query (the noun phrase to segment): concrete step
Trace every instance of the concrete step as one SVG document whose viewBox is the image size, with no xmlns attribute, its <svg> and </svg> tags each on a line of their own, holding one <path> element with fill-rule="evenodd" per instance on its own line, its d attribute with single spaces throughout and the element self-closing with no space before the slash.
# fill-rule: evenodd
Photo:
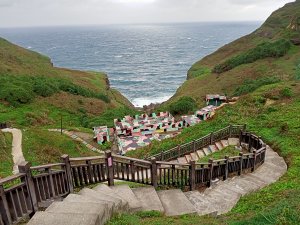
<svg viewBox="0 0 300 225">
<path fill-rule="evenodd" d="M 228 140 L 228 144 L 231 146 L 238 146 L 239 144 L 239 139 L 237 138 L 229 138 Z"/>
<path fill-rule="evenodd" d="M 100 224 L 99 221 L 99 216 L 95 214 L 74 214 L 70 213 L 62 214 L 58 214 L 47 212 L 36 212 L 34 215 L 27 224 L 28 225 L 96 225 Z"/>
<path fill-rule="evenodd" d="M 228 140 L 221 140 L 221 144 L 222 144 L 224 148 L 229 146 Z"/>
<path fill-rule="evenodd" d="M 143 187 L 141 188 L 136 188 L 132 189 L 133 192 L 137 198 L 141 203 L 142 207 L 142 211 L 157 211 L 164 212 L 164 209 L 160 200 L 157 194 L 157 193 L 153 187 Z"/>
<path fill-rule="evenodd" d="M 117 186 L 112 186 L 111 188 L 116 195 L 120 196 L 127 201 L 129 205 L 129 209 L 134 212 L 137 211 L 141 211 L 142 209 L 142 205 L 128 185 L 115 185 Z"/>
<path fill-rule="evenodd" d="M 255 183 L 261 187 L 259 188 L 262 188 L 268 185 L 267 184 L 267 183 L 258 179 L 253 178 L 255 177 L 249 176 L 251 174 L 244 174 L 240 177 L 250 182 Z"/>
<path fill-rule="evenodd" d="M 117 213 L 122 212 L 124 211 L 122 207 L 122 202 L 121 200 L 117 198 L 113 198 L 110 196 L 105 195 L 91 189 L 85 188 L 78 193 L 78 194 L 85 197 L 98 199 L 108 203 L 113 203 L 113 213 Z"/>
<path fill-rule="evenodd" d="M 75 202 L 54 202 L 47 208 L 45 212 L 49 213 L 53 213 L 57 215 L 58 218 L 62 214 L 69 214 L 90 215 L 94 215 L 98 216 L 98 221 L 97 225 L 101 225 L 105 223 L 105 209 L 106 205 L 96 204 L 98 203 L 80 202 L 81 203 Z"/>
<path fill-rule="evenodd" d="M 215 207 L 215 205 L 211 203 L 211 201 L 206 196 L 202 194 L 197 191 L 193 191 L 189 192 L 186 192 L 185 194 L 186 196 L 193 205 L 199 215 L 206 215 L 211 214 L 216 215 L 218 211 L 217 210 Z"/>
<path fill-rule="evenodd" d="M 181 157 L 177 159 L 178 163 L 185 164 L 187 163 L 187 161 L 185 157 Z"/>
<path fill-rule="evenodd" d="M 124 210 L 129 209 L 129 205 L 127 201 L 128 200 L 126 200 L 120 196 L 116 194 L 113 190 L 106 185 L 104 184 L 100 184 L 93 188 L 93 190 L 105 195 L 110 196 L 113 198 L 114 198 L 118 199 L 122 201 L 122 206 Z"/>
<path fill-rule="evenodd" d="M 199 150 L 196 152 L 199 158 L 199 159 L 205 156 L 205 154 L 203 150 Z"/>
<path fill-rule="evenodd" d="M 216 145 L 209 145 L 209 150 L 213 153 L 219 150 L 217 148 Z"/>
<path fill-rule="evenodd" d="M 176 216 L 188 214 L 194 214 L 196 213 L 196 209 L 184 194 L 181 190 L 177 189 L 173 190 L 169 190 L 159 191 L 157 193 L 161 201 L 164 208 L 165 214 L 167 216 Z"/>
<path fill-rule="evenodd" d="M 203 148 L 203 151 L 205 155 L 206 156 L 210 154 L 211 154 L 211 152 L 209 148 Z"/>
<path fill-rule="evenodd" d="M 190 154 L 192 159 L 192 160 L 197 161 L 199 160 L 199 158 L 197 154 L 198 153 L 192 153 Z"/>
<path fill-rule="evenodd" d="M 186 160 L 188 163 L 192 160 L 191 155 L 187 154 L 189 155 L 185 155 Z"/>
<path fill-rule="evenodd" d="M 215 145 L 219 151 L 223 149 L 224 149 L 224 147 L 221 142 L 216 142 Z"/>
<path fill-rule="evenodd" d="M 64 202 L 77 203 L 92 203 L 101 205 L 105 207 L 104 220 L 105 222 L 109 220 L 113 215 L 113 212 L 114 204 L 110 202 L 108 203 L 104 201 L 100 200 L 99 200 L 96 198 L 90 198 L 88 197 L 75 194 L 69 194 L 64 200 Z"/>
</svg>

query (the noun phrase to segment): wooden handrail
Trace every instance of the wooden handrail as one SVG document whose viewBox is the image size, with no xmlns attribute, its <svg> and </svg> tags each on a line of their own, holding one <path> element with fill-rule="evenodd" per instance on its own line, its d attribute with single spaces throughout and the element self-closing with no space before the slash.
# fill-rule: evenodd
<svg viewBox="0 0 300 225">
<path fill-rule="evenodd" d="M 175 163 L 168 162 L 162 161 L 156 161 L 157 164 L 162 165 L 168 165 L 183 166 L 189 166 L 190 164 Z"/>
<path fill-rule="evenodd" d="M 1 179 L 0 181 L 0 185 L 10 182 L 23 177 L 27 174 L 24 173 L 19 173 L 14 175 Z"/>
<path fill-rule="evenodd" d="M 151 165 L 151 162 L 150 162 L 146 160 L 137 159 L 123 156 L 115 155 L 112 156 L 116 159 L 122 159 L 130 161 L 132 161 L 145 164 Z"/>
<path fill-rule="evenodd" d="M 91 157 L 82 157 L 74 158 L 70 158 L 70 162 L 85 161 L 96 160 L 101 159 L 105 159 L 105 156 L 95 156 Z"/>
<path fill-rule="evenodd" d="M 33 166 L 29 168 L 32 170 L 37 170 L 48 169 L 52 167 L 60 166 L 64 166 L 66 164 L 62 163 L 52 163 L 54 164 L 49 164 L 38 166 Z"/>
</svg>

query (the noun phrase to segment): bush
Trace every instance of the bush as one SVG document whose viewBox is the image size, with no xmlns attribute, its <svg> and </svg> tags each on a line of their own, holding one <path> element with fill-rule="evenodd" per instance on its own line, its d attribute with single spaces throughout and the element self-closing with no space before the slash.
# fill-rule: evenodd
<svg viewBox="0 0 300 225">
<path fill-rule="evenodd" d="M 275 77 L 263 77 L 255 80 L 251 80 L 249 79 L 244 81 L 244 83 L 235 90 L 234 93 L 235 96 L 239 96 L 241 95 L 250 93 L 263 86 L 266 85 L 277 83 L 281 81 L 279 78 L 274 76 Z"/>
<path fill-rule="evenodd" d="M 213 70 L 213 72 L 218 73 L 222 73 L 230 70 L 238 66 L 243 64 L 252 63 L 260 59 L 268 58 L 269 57 L 278 58 L 283 56 L 288 52 L 292 45 L 290 41 L 283 39 L 282 39 L 275 42 L 264 42 L 256 47 L 247 51 L 247 52 L 238 55 L 229 59 L 222 63 L 215 66 Z"/>
<path fill-rule="evenodd" d="M 66 79 L 59 78 L 55 78 L 40 76 L 33 77 L 27 76 L 21 76 L 1 75 L 0 80 L 0 99 L 4 100 L 15 106 L 27 103 L 34 99 L 37 96 L 48 97 L 52 95 L 61 91 L 67 92 L 74 95 L 78 95 L 87 97 L 100 99 L 108 104 L 110 101 L 109 97 L 103 93 L 99 93 L 92 91 L 88 89 L 72 83 L 72 82 Z"/>
<path fill-rule="evenodd" d="M 285 98 L 289 98 L 292 97 L 293 93 L 291 89 L 292 88 L 285 87 L 287 88 L 285 88 L 280 91 L 280 95 Z"/>
<path fill-rule="evenodd" d="M 195 110 L 197 107 L 196 101 L 193 98 L 185 96 L 186 97 L 182 97 L 176 102 L 171 104 L 169 108 L 170 112 L 174 115 L 179 115 L 186 114 L 190 112 Z"/>
</svg>

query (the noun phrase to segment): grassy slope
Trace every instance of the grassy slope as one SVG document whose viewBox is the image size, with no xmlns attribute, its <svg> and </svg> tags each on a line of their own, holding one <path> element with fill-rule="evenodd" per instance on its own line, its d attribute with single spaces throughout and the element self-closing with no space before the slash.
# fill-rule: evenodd
<svg viewBox="0 0 300 225">
<path fill-rule="evenodd" d="M 207 93 L 224 93 L 230 95 L 232 95 L 235 89 L 242 84 L 245 79 L 255 79 L 264 76 L 278 76 L 286 80 L 290 80 L 294 73 L 295 62 L 300 59 L 300 48 L 295 46 L 290 50 L 289 54 L 284 57 L 278 59 L 268 58 L 249 64 L 238 67 L 230 71 L 218 75 L 210 72 L 216 64 L 224 61 L 234 56 L 253 48 L 264 41 L 273 41 L 282 38 L 292 38 L 299 37 L 299 24 L 297 32 L 288 28 L 293 18 L 300 17 L 300 2 L 299 0 L 294 3 L 288 4 L 283 8 L 273 13 L 271 17 L 257 30 L 251 34 L 243 37 L 235 41 L 224 46 L 214 53 L 206 57 L 194 64 L 188 72 L 188 80 L 179 88 L 174 96 L 166 103 L 168 104 L 179 99 L 182 96 L 190 96 L 196 99 L 199 105 L 203 104 L 203 99 Z"/>
<path fill-rule="evenodd" d="M 12 154 L 11 156 L 12 139 L 12 135 L 9 133 L 4 133 L 0 131 L 0 178 L 3 177 L 5 177 L 12 174 L 13 165 Z"/>
<path fill-rule="evenodd" d="M 62 79 L 66 79 L 73 83 L 96 93 L 101 93 L 109 97 L 111 101 L 108 104 L 100 99 L 83 97 L 83 96 L 62 92 L 57 93 L 49 97 L 37 97 L 28 104 L 22 104 L 16 107 L 12 106 L 0 99 L 0 122 L 10 122 L 12 126 L 24 129 L 23 147 L 25 159 L 36 164 L 52 162 L 57 161 L 62 154 L 69 154 L 74 157 L 79 156 L 96 155 L 80 144 L 75 142 L 68 138 L 55 133 L 48 132 L 46 128 L 56 128 L 60 127 L 60 119 L 62 114 L 64 128 L 86 131 L 91 129 L 91 121 L 100 120 L 101 124 L 96 122 L 95 125 L 111 125 L 112 120 L 105 115 L 113 110 L 118 116 L 122 116 L 124 112 L 131 111 L 132 106 L 130 102 L 116 90 L 110 88 L 108 79 L 105 74 L 97 72 L 85 72 L 53 67 L 49 58 L 15 45 L 5 40 L 0 38 L 0 76 L 23 76 L 27 77 L 40 76 Z M 10 154 L 1 154 L 1 160 L 6 162 L 1 165 L 1 175 L 9 175 L 11 171 L 10 166 L 11 159 Z M 10 151 L 10 149 L 0 146 L 0 152 Z"/>
<path fill-rule="evenodd" d="M 268 58 L 254 63 L 240 66 L 219 76 L 210 73 L 210 69 L 214 67 L 216 62 L 220 62 L 245 51 L 255 46 L 263 40 L 274 40 L 288 37 L 295 38 L 295 34 L 299 37 L 299 30 L 295 32 L 287 28 L 292 20 L 296 15 L 300 18 L 300 1 L 298 0 L 273 13 L 261 28 L 251 34 L 225 46 L 211 55 L 206 57 L 194 65 L 189 72 L 190 78 L 177 92 L 170 102 L 182 96 L 192 96 L 200 102 L 205 94 L 213 92 L 224 92 L 231 95 L 236 87 L 240 86 L 245 78 L 254 79 L 258 77 L 278 75 L 284 81 L 274 84 L 263 86 L 249 94 L 242 96 L 236 105 L 229 105 L 219 111 L 214 119 L 200 124 L 194 127 L 184 130 L 182 134 L 173 139 L 155 143 L 139 151 L 130 153 L 130 155 L 140 157 L 165 150 L 180 144 L 187 142 L 230 124 L 248 124 L 248 129 L 260 136 L 288 162 L 288 171 L 279 181 L 255 193 L 250 194 L 242 198 L 231 212 L 225 215 L 215 218 L 189 216 L 174 218 L 167 218 L 155 215 L 148 217 L 137 215 L 130 216 L 126 215 L 116 219 L 110 224 L 221 224 L 300 224 L 300 181 L 299 177 L 300 159 L 300 84 L 299 80 L 300 76 L 300 49 L 296 46 L 284 57 L 277 59 Z M 191 78 L 195 75 L 199 77 Z M 122 221 L 130 221 L 127 223 Z"/>
</svg>

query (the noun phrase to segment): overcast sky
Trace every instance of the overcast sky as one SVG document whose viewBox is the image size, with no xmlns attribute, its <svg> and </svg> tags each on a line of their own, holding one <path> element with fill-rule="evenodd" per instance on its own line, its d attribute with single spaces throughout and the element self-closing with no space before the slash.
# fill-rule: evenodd
<svg viewBox="0 0 300 225">
<path fill-rule="evenodd" d="M 149 23 L 172 22 L 187 22 L 210 21 L 260 21 L 264 20 L 274 11 L 288 2 L 292 2 L 294 0 L 0 0 L 0 27 L 39 26 L 60 25 L 111 24 L 134 23 Z"/>
</svg>

